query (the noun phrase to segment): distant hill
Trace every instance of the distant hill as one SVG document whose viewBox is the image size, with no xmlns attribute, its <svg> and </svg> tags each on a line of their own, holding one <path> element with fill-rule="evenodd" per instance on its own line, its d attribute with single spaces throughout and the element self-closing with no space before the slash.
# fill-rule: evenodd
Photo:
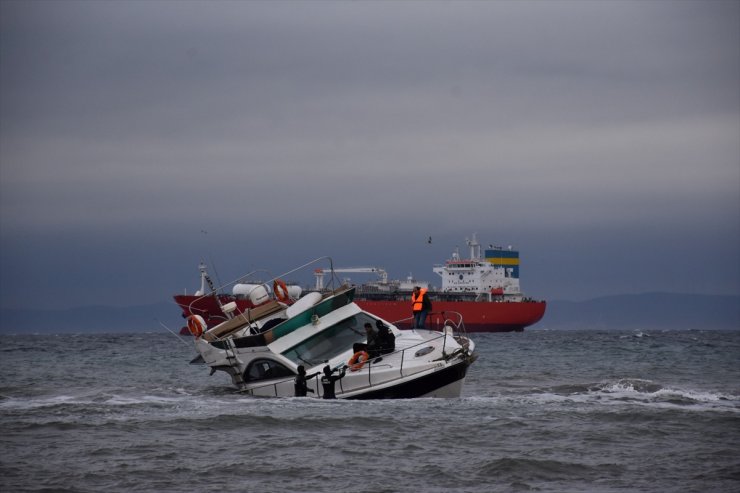
<svg viewBox="0 0 740 493">
<path fill-rule="evenodd" d="M 740 330 L 740 296 L 723 296 L 665 293 L 647 293 L 636 295 L 623 295 L 602 297 L 580 302 L 558 301 L 549 302 L 545 316 L 535 327 L 539 328 L 562 329 L 641 330 L 670 329 L 678 330 L 695 329 Z"/>
<path fill-rule="evenodd" d="M 0 310 L 0 333 L 59 333 L 82 332 L 141 332 L 166 331 L 159 323 L 159 320 L 177 333 L 184 322 L 175 303 L 160 303 L 158 304 L 124 307 L 96 306 L 79 307 L 56 310 Z"/>
<path fill-rule="evenodd" d="M 558 330 L 581 329 L 610 330 L 658 330 L 669 329 L 678 330 L 695 329 L 740 330 L 740 296 L 721 296 L 665 293 L 649 293 L 636 295 L 625 295 L 602 297 L 580 302 L 562 301 L 550 301 L 544 318 L 530 329 L 551 329 Z M 172 303 L 159 303 L 148 305 L 125 307 L 90 306 L 57 310 L 0 310 L 0 333 L 59 333 L 82 332 L 142 332 L 165 331 L 159 320 L 177 333 L 184 322 L 179 313 L 177 306 Z"/>
</svg>

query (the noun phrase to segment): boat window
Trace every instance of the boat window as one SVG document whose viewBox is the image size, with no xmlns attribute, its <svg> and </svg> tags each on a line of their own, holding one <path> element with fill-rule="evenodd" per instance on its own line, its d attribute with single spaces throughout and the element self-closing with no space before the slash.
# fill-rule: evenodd
<svg viewBox="0 0 740 493">
<path fill-rule="evenodd" d="M 244 373 L 244 380 L 249 382 L 268 379 L 286 377 L 291 377 L 295 375 L 294 373 L 279 362 L 269 359 L 257 359 L 250 363 Z"/>
<path fill-rule="evenodd" d="M 375 326 L 376 319 L 364 313 L 359 313 L 332 326 L 311 337 L 282 354 L 297 364 L 314 366 L 324 362 L 351 348 L 354 343 L 366 341 L 366 336 L 363 325 L 368 322 Z"/>
</svg>

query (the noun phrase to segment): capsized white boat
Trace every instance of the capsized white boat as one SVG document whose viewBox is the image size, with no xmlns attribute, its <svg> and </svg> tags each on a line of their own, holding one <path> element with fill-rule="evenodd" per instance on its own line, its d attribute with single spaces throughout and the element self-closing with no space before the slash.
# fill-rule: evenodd
<svg viewBox="0 0 740 493">
<path fill-rule="evenodd" d="M 230 375 L 233 383 L 239 390 L 253 396 L 286 397 L 295 396 L 295 379 L 301 364 L 307 370 L 309 397 L 323 398 L 324 390 L 321 381 L 322 370 L 328 366 L 335 376 L 345 375 L 334 383 L 336 398 L 351 399 L 437 397 L 460 397 L 467 369 L 477 358 L 474 343 L 465 334 L 462 316 L 451 313 L 439 331 L 417 329 L 401 330 L 384 320 L 359 308 L 353 301 L 354 288 L 346 286 L 320 293 L 310 292 L 298 300 L 289 300 L 285 285 L 279 277 L 272 280 L 274 289 L 268 289 L 263 285 L 255 285 L 249 296 L 262 302 L 240 314 L 234 306 L 223 306 L 230 319 L 207 330 L 205 322 L 197 315 L 188 316 L 188 326 L 195 336 L 195 347 L 199 355 L 192 363 L 206 363 L 212 371 L 224 371 Z M 365 323 L 378 324 L 387 326 L 395 338 L 395 347 L 381 354 L 374 352 L 369 358 L 358 349 L 366 343 Z"/>
</svg>

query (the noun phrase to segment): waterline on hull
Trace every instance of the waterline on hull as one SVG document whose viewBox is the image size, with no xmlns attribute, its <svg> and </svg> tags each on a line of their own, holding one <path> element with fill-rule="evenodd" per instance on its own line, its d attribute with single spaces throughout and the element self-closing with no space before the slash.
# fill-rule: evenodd
<svg viewBox="0 0 740 493">
<path fill-rule="evenodd" d="M 449 398 L 460 398 L 464 382 L 464 378 L 437 389 L 436 390 L 422 396 L 420 397 Z"/>
</svg>

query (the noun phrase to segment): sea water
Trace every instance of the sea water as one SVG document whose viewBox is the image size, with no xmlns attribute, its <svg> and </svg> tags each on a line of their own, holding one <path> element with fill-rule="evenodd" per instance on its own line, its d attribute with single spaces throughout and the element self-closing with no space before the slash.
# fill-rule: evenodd
<svg viewBox="0 0 740 493">
<path fill-rule="evenodd" d="M 257 399 L 234 392 L 227 375 L 188 363 L 195 355 L 191 339 L 168 334 L 20 335 L 4 337 L 0 355 L 0 491 L 91 492 L 159 491 L 164 492 L 451 492 L 537 491 L 552 492 L 740 492 L 740 332 L 692 331 L 636 332 L 556 331 L 527 330 L 523 333 L 472 334 L 480 357 L 470 368 L 461 399 L 325 401 L 308 398 Z"/>
</svg>

